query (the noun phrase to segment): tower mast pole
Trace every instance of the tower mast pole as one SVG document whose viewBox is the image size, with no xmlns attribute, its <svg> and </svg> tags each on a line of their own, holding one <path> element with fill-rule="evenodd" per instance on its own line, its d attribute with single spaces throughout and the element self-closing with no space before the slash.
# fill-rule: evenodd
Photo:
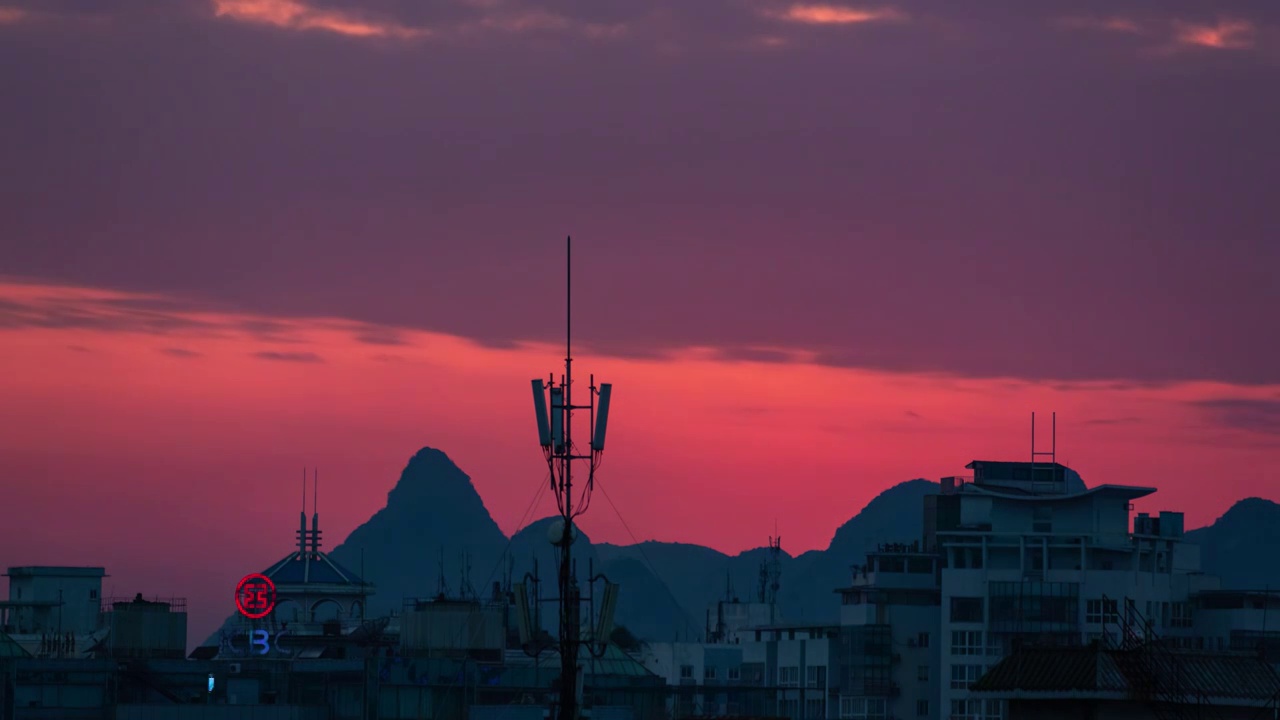
<svg viewBox="0 0 1280 720">
<path fill-rule="evenodd" d="M 549 539 L 559 550 L 559 647 L 561 659 L 557 720 L 579 720 L 578 689 L 579 653 L 584 644 L 594 656 L 603 651 L 607 639 L 593 636 L 605 634 L 612 621 L 613 594 L 617 590 L 602 575 L 589 578 L 589 583 L 601 578 L 607 584 L 601 622 L 593 627 L 592 643 L 586 644 L 581 637 L 581 616 L 582 592 L 575 577 L 571 545 L 575 538 L 574 518 L 588 509 L 594 485 L 594 473 L 604 448 L 612 385 L 603 382 L 597 389 L 593 377 L 587 392 L 588 403 L 575 406 L 572 401 L 572 307 L 566 309 L 566 351 L 564 373 L 557 384 L 553 374 L 549 381 L 534 378 L 532 383 L 539 439 L 548 468 L 560 515 Z M 592 426 L 588 446 L 580 451 L 572 442 L 572 417 L 574 409 L 589 410 Z M 574 461 L 588 461 L 588 474 L 575 507 L 573 495 L 573 465 Z M 566 299 L 571 307 L 571 238 L 566 238 Z"/>
<path fill-rule="evenodd" d="M 561 671 L 560 720 L 577 720 L 576 692 L 578 649 L 577 645 L 579 604 L 578 589 L 573 577 L 571 548 L 573 537 L 572 488 L 572 451 L 571 430 L 572 426 L 571 377 L 571 237 L 566 237 L 566 350 L 563 398 L 564 411 L 563 430 L 564 438 L 561 462 L 563 535 L 561 541 L 561 561 L 559 571 Z"/>
</svg>

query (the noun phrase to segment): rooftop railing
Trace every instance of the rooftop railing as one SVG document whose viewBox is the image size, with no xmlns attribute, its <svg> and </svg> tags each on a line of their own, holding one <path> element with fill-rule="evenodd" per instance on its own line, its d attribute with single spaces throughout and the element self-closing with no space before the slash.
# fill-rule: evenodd
<svg viewBox="0 0 1280 720">
<path fill-rule="evenodd" d="M 139 595 L 131 597 L 115 597 L 103 598 L 101 612 L 106 613 L 116 612 L 118 605 L 127 606 L 122 609 L 129 612 L 138 609 L 148 609 L 163 605 L 168 605 L 167 611 L 175 613 L 187 613 L 187 599 L 176 597 L 146 597 Z"/>
</svg>

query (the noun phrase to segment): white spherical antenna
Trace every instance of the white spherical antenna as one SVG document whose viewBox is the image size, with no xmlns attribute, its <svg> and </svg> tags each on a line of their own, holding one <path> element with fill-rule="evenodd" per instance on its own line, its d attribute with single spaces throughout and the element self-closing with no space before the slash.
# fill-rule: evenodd
<svg viewBox="0 0 1280 720">
<path fill-rule="evenodd" d="M 565 524 L 563 518 L 555 518 L 551 523 L 548 532 L 548 540 L 552 545 L 559 546 L 563 543 L 564 530 Z M 576 526 L 571 524 L 569 540 L 570 543 L 574 542 L 578 533 Z"/>
</svg>

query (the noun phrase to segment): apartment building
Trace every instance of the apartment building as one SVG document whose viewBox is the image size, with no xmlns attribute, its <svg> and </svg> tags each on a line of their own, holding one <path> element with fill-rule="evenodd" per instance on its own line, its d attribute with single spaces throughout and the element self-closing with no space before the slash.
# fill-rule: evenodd
<svg viewBox="0 0 1280 720">
<path fill-rule="evenodd" d="M 1193 638 L 1191 610 L 1195 596 L 1218 588 L 1217 580 L 1200 573 L 1198 546 L 1184 542 L 1181 513 L 1139 514 L 1130 526 L 1134 500 L 1154 494 L 1155 488 L 1123 485 L 1084 486 L 1076 474 L 1057 462 L 1001 462 L 976 460 L 966 466 L 973 476 L 942 478 L 940 495 L 925 497 L 925 532 L 921 544 L 881 546 L 853 571 L 851 585 L 841 590 L 841 648 L 834 686 L 839 694 L 836 718 L 927 718 L 957 720 L 1002 720 L 1005 710 L 1001 701 L 971 696 L 968 688 L 1021 641 L 1077 646 L 1120 630 L 1121 620 L 1140 615 L 1168 636 Z"/>
</svg>

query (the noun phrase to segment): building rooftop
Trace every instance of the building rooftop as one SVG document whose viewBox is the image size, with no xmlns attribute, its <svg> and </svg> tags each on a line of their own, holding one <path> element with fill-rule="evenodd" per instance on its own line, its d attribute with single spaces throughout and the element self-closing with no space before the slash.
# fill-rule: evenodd
<svg viewBox="0 0 1280 720">
<path fill-rule="evenodd" d="M 586 647 L 579 647 L 579 663 L 587 675 L 604 676 L 622 676 L 658 678 L 658 676 L 633 657 L 613 644 L 609 644 L 600 658 L 594 658 Z M 505 650 L 504 655 L 504 666 L 509 667 L 540 667 L 552 672 L 558 672 L 560 665 L 560 656 L 555 648 L 550 648 L 534 658 L 519 650 Z"/>
<path fill-rule="evenodd" d="M 758 630 L 762 631 L 777 630 L 839 630 L 841 626 L 836 623 L 811 622 L 807 623 L 797 622 L 787 622 L 783 623 L 776 623 L 743 628 L 744 630 L 753 631 Z"/>
<path fill-rule="evenodd" d="M 333 561 L 327 554 L 319 552 L 299 552 L 295 551 L 273 565 L 263 573 L 278 585 L 285 584 L 332 584 L 359 587 L 367 585 L 360 577 Z"/>
<path fill-rule="evenodd" d="M 107 577 L 104 567 L 73 567 L 51 566 L 21 566 L 17 567 L 9 567 L 5 575 L 12 578 L 41 576 L 66 578 L 71 577 L 100 578 Z"/>
<path fill-rule="evenodd" d="M 1069 494 L 1057 494 L 1053 495 L 1037 494 L 1013 488 L 1001 486 L 997 489 L 990 486 L 984 487 L 974 482 L 964 486 L 962 492 L 979 494 L 1019 500 L 1045 502 L 1061 502 L 1096 495 L 1108 496 L 1133 500 L 1156 493 L 1156 488 L 1140 486 L 1114 485 L 1109 484 L 1097 486 L 1083 491 Z"/>
<path fill-rule="evenodd" d="M 972 692 L 1004 697 L 1039 697 L 1045 699 L 1083 694 L 1129 695 L 1142 686 L 1143 650 L 1111 650 L 1096 643 L 1079 647 L 1023 647 L 999 662 L 970 688 Z M 1178 667 L 1177 679 L 1156 672 L 1156 682 L 1180 682 L 1179 689 L 1165 688 L 1173 693 L 1201 694 L 1206 697 L 1254 700 L 1268 699 L 1280 692 L 1280 679 L 1269 665 L 1255 655 L 1175 651 L 1157 651 Z"/>
<path fill-rule="evenodd" d="M 0 659 L 13 658 L 20 658 L 31 657 L 31 654 L 17 642 L 3 632 L 0 632 Z"/>
</svg>

